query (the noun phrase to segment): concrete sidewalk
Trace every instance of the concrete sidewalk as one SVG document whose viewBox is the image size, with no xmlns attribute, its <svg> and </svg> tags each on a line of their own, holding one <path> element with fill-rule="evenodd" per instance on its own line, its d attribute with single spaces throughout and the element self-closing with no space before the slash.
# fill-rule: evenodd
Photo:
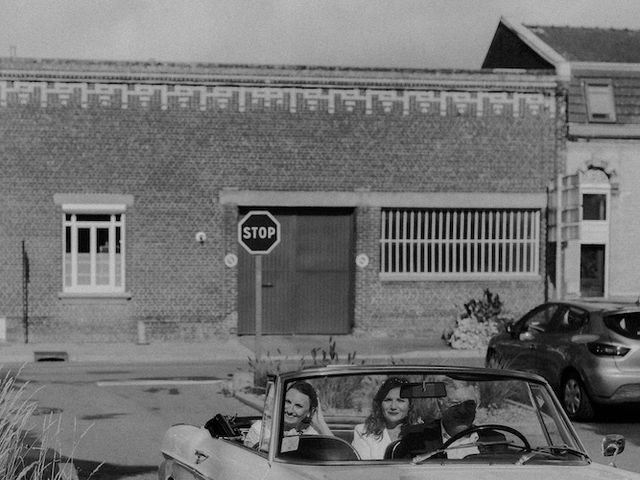
<svg viewBox="0 0 640 480">
<path fill-rule="evenodd" d="M 131 343 L 66 343 L 0 344 L 0 365 L 46 361 L 57 359 L 69 362 L 124 363 L 202 363 L 221 361 L 246 361 L 255 358 L 255 336 L 229 336 L 224 338 L 195 343 L 174 342 L 141 344 Z M 423 338 L 385 338 L 361 335 L 338 335 L 332 337 L 339 360 L 346 363 L 351 355 L 355 354 L 356 359 L 376 363 L 399 360 L 420 363 L 438 363 L 455 359 L 466 359 L 466 363 L 483 364 L 484 352 L 476 350 L 454 350 L 442 342 Z M 329 336 L 300 335 L 290 336 L 266 335 L 261 338 L 261 350 L 263 359 L 299 361 L 302 357 L 307 365 L 312 363 L 312 351 L 315 351 L 318 359 L 322 358 L 323 354 L 330 355 L 331 347 Z"/>
</svg>

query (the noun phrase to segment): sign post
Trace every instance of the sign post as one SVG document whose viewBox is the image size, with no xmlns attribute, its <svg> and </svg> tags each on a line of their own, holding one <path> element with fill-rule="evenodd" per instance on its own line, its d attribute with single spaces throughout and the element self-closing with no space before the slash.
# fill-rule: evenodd
<svg viewBox="0 0 640 480">
<path fill-rule="evenodd" d="M 261 341 L 262 333 L 262 256 L 271 252 L 280 243 L 280 223 L 272 214 L 267 211 L 250 211 L 238 222 L 238 241 L 255 259 L 255 349 L 256 361 L 260 362 L 262 353 Z"/>
</svg>

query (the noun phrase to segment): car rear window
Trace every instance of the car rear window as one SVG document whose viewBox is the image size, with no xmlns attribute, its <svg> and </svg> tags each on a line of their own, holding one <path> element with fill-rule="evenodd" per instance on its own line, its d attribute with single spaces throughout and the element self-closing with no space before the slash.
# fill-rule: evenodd
<svg viewBox="0 0 640 480">
<path fill-rule="evenodd" d="M 609 328 L 615 332 L 628 338 L 636 339 L 640 339 L 640 312 L 628 312 L 626 313 L 619 313 L 607 316 L 603 319 L 608 328 Z"/>
</svg>

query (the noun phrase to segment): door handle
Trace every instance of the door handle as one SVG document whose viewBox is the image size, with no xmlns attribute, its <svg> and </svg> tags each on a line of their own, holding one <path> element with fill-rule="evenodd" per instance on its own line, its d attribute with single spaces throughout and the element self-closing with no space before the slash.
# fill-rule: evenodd
<svg viewBox="0 0 640 480">
<path fill-rule="evenodd" d="M 274 287 L 274 284 L 272 283 L 263 283 L 262 286 L 264 288 L 270 288 Z"/>
</svg>

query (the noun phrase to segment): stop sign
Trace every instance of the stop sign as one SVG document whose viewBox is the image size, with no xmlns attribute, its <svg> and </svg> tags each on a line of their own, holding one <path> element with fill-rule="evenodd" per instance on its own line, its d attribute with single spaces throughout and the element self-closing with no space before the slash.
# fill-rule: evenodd
<svg viewBox="0 0 640 480">
<path fill-rule="evenodd" d="M 238 224 L 238 241 L 250 254 L 268 254 L 277 246 L 280 241 L 280 223 L 272 214 L 267 211 L 251 211 L 242 218 Z"/>
</svg>

